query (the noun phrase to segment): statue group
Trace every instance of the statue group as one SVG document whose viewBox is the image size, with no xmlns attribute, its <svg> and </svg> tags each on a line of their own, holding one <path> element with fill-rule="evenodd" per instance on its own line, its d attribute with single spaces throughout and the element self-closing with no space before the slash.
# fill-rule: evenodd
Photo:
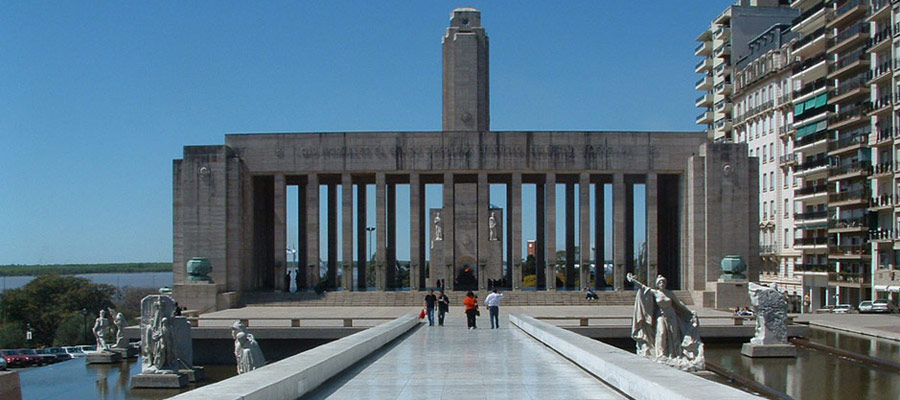
<svg viewBox="0 0 900 400">
<path fill-rule="evenodd" d="M 240 321 L 236 321 L 232 327 L 232 334 L 234 341 L 234 352 L 238 374 L 242 374 L 258 368 L 264 366 L 266 362 L 261 350 L 253 335 L 247 332 L 245 327 Z"/>
<path fill-rule="evenodd" d="M 660 275 L 656 278 L 655 287 L 650 287 L 636 280 L 633 274 L 628 273 L 627 280 L 640 286 L 636 295 L 631 337 L 636 341 L 637 354 L 685 371 L 696 371 L 704 369 L 704 349 L 699 334 L 699 322 L 696 314 L 677 298 L 672 291 L 666 288 L 667 279 Z"/>
<path fill-rule="evenodd" d="M 176 373 L 179 369 L 173 325 L 174 319 L 174 302 L 168 296 L 155 296 L 150 306 L 149 318 L 142 318 L 142 339 L 143 373 L 158 374 L 169 374 Z"/>
<path fill-rule="evenodd" d="M 98 316 L 92 328 L 92 332 L 95 337 L 97 348 L 100 352 L 111 348 L 127 348 L 128 342 L 124 335 L 124 329 L 126 325 L 126 321 L 122 313 L 117 313 L 112 323 L 107 316 L 107 310 L 101 309 Z M 110 345 L 107 340 L 111 332 L 112 327 L 115 327 L 115 341 L 113 345 Z M 114 314 L 110 309 L 109 315 Z"/>
</svg>

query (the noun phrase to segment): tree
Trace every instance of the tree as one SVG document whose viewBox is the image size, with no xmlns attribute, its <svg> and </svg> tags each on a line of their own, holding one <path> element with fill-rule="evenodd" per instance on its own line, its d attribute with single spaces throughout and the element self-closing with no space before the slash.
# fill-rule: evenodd
<svg viewBox="0 0 900 400">
<path fill-rule="evenodd" d="M 71 317 L 72 313 L 79 313 L 83 309 L 87 309 L 91 316 L 96 316 L 99 310 L 113 306 L 111 299 L 117 290 L 112 285 L 94 284 L 84 278 L 48 274 L 39 276 L 20 289 L 7 290 L 0 294 L 0 317 L 5 323 L 30 324 L 33 334 L 33 345 L 38 346 L 52 344 L 54 337 L 61 322 Z"/>
</svg>

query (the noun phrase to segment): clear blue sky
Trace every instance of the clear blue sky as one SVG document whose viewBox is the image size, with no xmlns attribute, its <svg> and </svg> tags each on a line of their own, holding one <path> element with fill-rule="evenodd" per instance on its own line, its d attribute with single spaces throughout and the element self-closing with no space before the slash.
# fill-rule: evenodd
<svg viewBox="0 0 900 400">
<path fill-rule="evenodd" d="M 732 1 L 702 1 L 454 2 L 430 1 L 215 2 L 205 1 L 118 2 L 0 1 L 0 264 L 170 261 L 172 256 L 172 159 L 180 158 L 183 145 L 224 143 L 224 133 L 314 131 L 403 130 L 439 130 L 441 126 L 441 39 L 453 8 L 470 5 L 480 9 L 491 43 L 491 123 L 494 130 L 697 130 L 695 38 Z"/>
</svg>

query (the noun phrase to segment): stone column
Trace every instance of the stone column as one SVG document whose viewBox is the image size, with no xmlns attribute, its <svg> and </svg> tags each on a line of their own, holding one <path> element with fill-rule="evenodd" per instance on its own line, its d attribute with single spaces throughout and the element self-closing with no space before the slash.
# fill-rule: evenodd
<svg viewBox="0 0 900 400">
<path fill-rule="evenodd" d="M 599 289 L 608 287 L 605 280 L 605 231 L 605 182 L 598 182 L 595 186 L 595 217 L 594 221 L 595 231 L 595 239 L 594 243 L 597 278 L 595 282 L 595 287 Z"/>
<path fill-rule="evenodd" d="M 366 183 L 359 183 L 357 186 L 357 247 L 358 251 L 357 256 L 357 288 L 363 290 L 368 288 L 366 276 L 366 271 L 369 255 L 367 232 L 367 208 Z"/>
<path fill-rule="evenodd" d="M 445 274 L 446 286 L 446 290 L 454 290 L 454 277 L 455 265 L 454 254 L 455 250 L 454 239 L 454 174 L 449 172 L 444 174 L 443 191 L 442 214 L 443 234 L 442 253 L 443 259 L 439 265 L 444 268 Z"/>
<path fill-rule="evenodd" d="M 310 287 L 315 287 L 318 283 L 320 274 L 319 251 L 320 253 L 319 240 L 319 190 L 318 175 L 309 173 L 306 188 L 306 217 L 308 231 L 306 232 L 307 248 L 306 272 L 308 277 L 307 281 Z"/>
<path fill-rule="evenodd" d="M 647 281 L 655 280 L 658 271 L 658 253 L 659 249 L 658 236 L 658 181 L 656 173 L 648 173 L 646 177 L 645 189 L 646 191 L 646 228 L 647 258 L 648 271 Z"/>
<path fill-rule="evenodd" d="M 353 214 L 352 177 L 348 172 L 342 175 L 342 202 L 341 206 L 342 216 L 342 258 L 341 262 L 342 274 L 341 285 L 342 289 L 348 291 L 352 290 L 353 275 L 352 271 L 353 259 Z"/>
<path fill-rule="evenodd" d="M 565 247 L 566 251 L 565 280 L 565 288 L 573 288 L 575 279 L 574 265 L 576 261 L 575 256 L 575 248 L 576 244 L 575 239 L 575 190 L 573 183 L 567 182 L 565 185 Z"/>
<path fill-rule="evenodd" d="M 386 254 L 385 271 L 386 289 L 393 289 L 398 287 L 396 280 L 396 236 L 397 231 L 396 214 L 396 184 L 392 183 L 386 185 L 386 214 L 386 245 Z"/>
<path fill-rule="evenodd" d="M 275 286 L 276 290 L 284 292 L 287 288 L 285 285 L 286 268 L 287 264 L 286 251 L 286 188 L 285 175 L 277 173 L 274 177 L 274 193 L 273 210 L 274 214 L 273 225 L 274 233 L 273 238 L 274 254 L 274 265 L 270 266 L 264 266 L 264 268 L 274 268 Z"/>
<path fill-rule="evenodd" d="M 510 208 L 510 223 L 507 225 L 510 227 L 511 259 L 513 267 L 513 280 L 512 284 L 513 290 L 521 290 L 522 274 L 522 257 L 521 242 L 522 234 L 521 217 L 522 213 L 521 208 L 521 191 L 522 177 L 521 173 L 512 173 L 511 177 L 510 194 L 508 201 Z"/>
<path fill-rule="evenodd" d="M 625 236 L 627 219 L 626 214 L 626 191 L 624 179 L 624 174 L 620 173 L 613 174 L 613 212 L 614 216 L 613 221 L 614 275 L 614 286 L 615 290 L 624 290 L 624 274 L 626 263 L 626 238 Z"/>
<path fill-rule="evenodd" d="M 338 235 L 337 234 L 338 229 L 337 218 L 338 207 L 337 202 L 337 183 L 327 183 L 327 247 L 326 252 L 328 261 L 327 264 L 327 280 L 329 289 L 337 287 L 337 269 L 339 268 L 337 260 L 338 257 L 337 244 Z"/>
<path fill-rule="evenodd" d="M 376 258 L 375 278 L 376 286 L 376 290 L 381 291 L 386 290 L 386 278 L 385 274 L 386 256 L 386 203 L 386 186 L 384 173 L 376 173 L 376 240 L 374 245 Z"/>
<path fill-rule="evenodd" d="M 556 291 L 556 226 L 556 177 L 555 173 L 548 173 L 545 180 L 546 190 L 546 209 L 545 213 L 546 223 L 546 230 L 545 234 L 546 242 L 546 258 L 545 275 L 547 291 Z"/>
<path fill-rule="evenodd" d="M 477 224 L 476 228 L 477 236 L 477 260 L 478 272 L 477 276 L 479 290 L 486 290 L 487 284 L 486 280 L 488 276 L 485 270 L 489 261 L 489 247 L 490 243 L 489 238 L 490 231 L 489 222 L 490 195 L 489 190 L 488 178 L 486 173 L 479 173 L 477 179 L 477 199 L 476 203 L 477 211 Z"/>
<path fill-rule="evenodd" d="M 535 287 L 536 290 L 545 284 L 545 265 L 546 255 L 545 251 L 546 239 L 546 229 L 545 225 L 546 217 L 546 189 L 543 182 L 537 182 L 535 186 L 535 232 L 536 230 L 535 244 L 533 249 L 535 262 L 534 261 Z"/>
<path fill-rule="evenodd" d="M 590 200 L 589 196 L 590 182 L 590 177 L 588 173 L 579 173 L 579 196 L 580 256 L 579 263 L 580 267 L 579 280 L 579 288 L 590 287 L 590 263 L 591 259 L 590 255 L 591 251 L 590 212 Z"/>
<path fill-rule="evenodd" d="M 409 177 L 410 187 L 410 289 L 413 291 L 421 290 L 420 280 L 424 273 L 424 261 L 420 254 L 424 239 L 422 227 L 423 211 L 420 200 L 423 194 L 421 189 L 419 173 L 411 173 Z"/>
</svg>

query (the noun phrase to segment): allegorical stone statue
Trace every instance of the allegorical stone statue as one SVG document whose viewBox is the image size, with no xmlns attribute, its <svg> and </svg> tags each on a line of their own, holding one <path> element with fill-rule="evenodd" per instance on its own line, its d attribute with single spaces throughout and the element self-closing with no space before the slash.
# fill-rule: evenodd
<svg viewBox="0 0 900 400">
<path fill-rule="evenodd" d="M 492 211 L 490 215 L 489 222 L 489 240 L 494 241 L 499 240 L 497 239 L 496 230 L 497 222 L 495 216 L 496 212 Z"/>
<path fill-rule="evenodd" d="M 144 309 L 146 304 L 142 304 L 142 341 L 141 346 L 143 358 L 142 363 L 142 373 L 149 374 L 168 374 L 176 373 L 179 368 L 176 352 L 176 345 L 173 331 L 174 311 L 174 302 L 169 296 L 149 296 L 141 303 L 147 303 L 147 300 L 151 300 L 149 310 Z"/>
<path fill-rule="evenodd" d="M 636 295 L 631 337 L 636 341 L 637 354 L 685 371 L 696 371 L 704 368 L 704 348 L 699 336 L 699 323 L 695 312 L 687 308 L 666 286 L 667 280 L 661 274 L 656 278 L 656 288 L 651 288 L 636 280 L 633 274 L 629 273 L 626 279 L 640 286 Z"/>
<path fill-rule="evenodd" d="M 247 332 L 245 327 L 240 321 L 236 321 L 232 327 L 232 335 L 235 341 L 234 346 L 234 352 L 238 374 L 245 373 L 258 368 L 264 366 L 266 362 L 261 350 L 253 335 Z"/>
<path fill-rule="evenodd" d="M 116 335 L 115 333 L 116 340 L 114 348 L 128 348 L 128 341 L 124 335 L 124 330 L 127 324 L 127 321 L 122 313 L 117 313 L 114 320 L 114 324 L 116 328 Z"/>
<path fill-rule="evenodd" d="M 436 213 L 435 216 L 433 224 L 434 226 L 434 239 L 435 241 L 439 241 L 443 240 L 442 225 L 440 215 L 440 213 Z"/>
<path fill-rule="evenodd" d="M 749 342 L 753 344 L 783 344 L 787 343 L 787 319 L 788 303 L 784 295 L 773 288 L 760 285 L 750 282 L 748 288 L 752 306 L 754 307 L 756 318 L 756 328 L 754 337 Z"/>
<path fill-rule="evenodd" d="M 93 325 L 92 330 L 96 340 L 96 344 L 98 351 L 107 350 L 109 347 L 106 341 L 106 338 L 110 331 L 110 322 L 106 315 L 106 310 L 100 309 L 98 317 Z"/>
<path fill-rule="evenodd" d="M 797 353 L 795 347 L 787 341 L 787 322 L 788 302 L 785 296 L 775 288 L 760 285 L 750 282 L 748 288 L 751 304 L 754 308 L 756 319 L 755 335 L 749 342 L 743 345 L 741 353 L 750 357 L 796 357 Z"/>
<path fill-rule="evenodd" d="M 298 293 L 297 278 L 298 272 L 298 268 L 294 267 L 288 269 L 289 287 L 289 293 Z"/>
</svg>

